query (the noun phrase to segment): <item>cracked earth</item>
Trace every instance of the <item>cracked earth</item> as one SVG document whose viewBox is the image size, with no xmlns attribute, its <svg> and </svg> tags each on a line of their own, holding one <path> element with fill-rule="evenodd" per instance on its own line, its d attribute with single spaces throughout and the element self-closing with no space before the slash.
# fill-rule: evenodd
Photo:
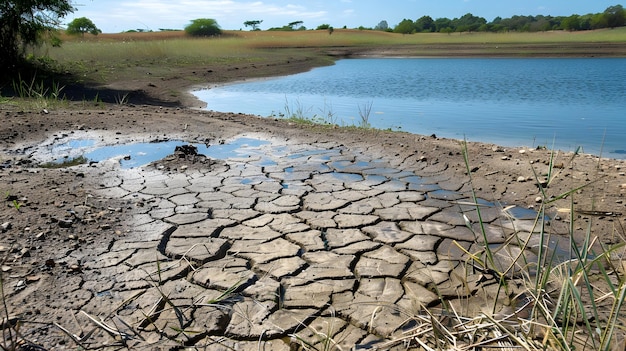
<svg viewBox="0 0 626 351">
<path fill-rule="evenodd" d="M 412 326 L 408 317 L 439 306 L 443 299 L 471 314 L 486 313 L 489 298 L 494 299 L 498 281 L 486 270 L 471 264 L 467 252 L 482 255 L 485 239 L 496 249 L 496 270 L 513 265 L 511 276 L 519 273 L 514 256 L 536 261 L 537 229 L 533 225 L 538 192 L 533 180 L 533 168 L 543 175 L 550 152 L 525 148 L 509 150 L 491 145 L 470 144 L 468 152 L 481 155 L 468 177 L 460 142 L 398 133 L 321 130 L 247 116 L 167 109 L 152 113 L 146 108 L 107 111 L 112 127 L 106 132 L 95 123 L 103 116 L 94 111 L 93 132 L 112 143 L 111 129 L 122 143 L 133 141 L 133 134 L 125 130 L 141 126 L 149 133 L 142 140 L 170 138 L 205 143 L 209 150 L 225 150 L 220 158 L 178 153 L 140 167 L 122 168 L 118 159 L 58 169 L 42 169 L 29 153 L 42 139 L 5 141 L 1 181 L 8 194 L 2 216 L 4 291 L 10 304 L 7 323 L 21 321 L 28 341 L 52 349 L 73 349 L 77 346 L 157 350 L 185 346 L 201 349 L 290 350 L 300 339 L 316 345 L 328 335 L 343 349 L 407 349 L 401 340 Z M 568 164 L 572 155 L 562 154 L 563 189 L 601 179 L 594 186 L 597 213 L 578 216 L 577 231 L 590 225 L 605 244 L 622 241 L 623 162 L 580 155 Z M 558 251 L 564 244 L 557 236 L 567 232 L 569 218 L 558 210 L 566 204 L 551 208 L 549 230 L 556 235 L 550 247 Z M 57 119 L 67 118 L 70 131 L 56 134 L 56 140 L 71 136 L 73 130 L 86 128 L 71 124 L 71 113 L 58 113 Z M 187 117 L 184 128 L 159 124 L 168 119 L 167 114 Z M 592 191 L 580 190 L 579 205 L 591 210 Z M 515 232 L 525 241 L 512 243 L 506 240 Z M 472 197 L 472 188 L 478 193 L 478 206 Z M 190 133 L 188 124 L 202 126 Z"/>
</svg>

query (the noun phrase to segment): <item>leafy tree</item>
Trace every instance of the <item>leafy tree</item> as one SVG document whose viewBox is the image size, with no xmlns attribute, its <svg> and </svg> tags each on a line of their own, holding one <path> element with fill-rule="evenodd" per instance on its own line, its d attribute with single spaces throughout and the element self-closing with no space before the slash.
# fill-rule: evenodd
<svg viewBox="0 0 626 351">
<path fill-rule="evenodd" d="M 605 15 L 603 13 L 593 14 L 590 20 L 591 29 L 594 29 L 605 28 L 608 26 Z"/>
<path fill-rule="evenodd" d="M 452 27 L 452 22 L 450 19 L 446 18 L 437 18 L 435 21 L 435 25 L 437 33 L 438 32 L 444 32 L 449 33 L 447 28 L 451 29 Z"/>
<path fill-rule="evenodd" d="M 614 5 L 616 6 L 611 6 L 607 8 L 604 12 L 604 16 L 606 19 L 607 27 L 612 28 L 623 26 L 626 24 L 626 14 L 622 5 Z"/>
<path fill-rule="evenodd" d="M 415 26 L 413 21 L 409 19 L 404 19 L 394 28 L 393 32 L 398 33 L 406 34 L 410 34 L 415 32 Z"/>
<path fill-rule="evenodd" d="M 317 30 L 328 30 L 332 27 L 328 24 L 323 24 L 319 25 L 316 29 Z"/>
<path fill-rule="evenodd" d="M 0 3 L 0 53 L 0 69 L 5 70 L 15 66 L 23 57 L 25 48 L 29 45 L 35 45 L 41 42 L 44 33 L 55 30 L 60 24 L 60 19 L 67 15 L 75 10 L 69 0 L 2 0 Z"/>
<path fill-rule="evenodd" d="M 85 17 L 81 17 L 75 19 L 70 22 L 67 26 L 66 33 L 73 35 L 80 35 L 84 36 L 85 33 L 89 33 L 93 35 L 98 35 L 102 31 L 97 28 L 93 22 L 89 19 Z"/>
<path fill-rule="evenodd" d="M 561 28 L 565 30 L 572 31 L 579 30 L 580 28 L 580 16 L 575 14 L 565 18 L 561 21 Z"/>
<path fill-rule="evenodd" d="M 248 27 L 248 26 L 252 27 L 253 32 L 254 31 L 258 30 L 258 26 L 264 21 L 262 20 L 249 20 L 251 21 L 246 21 L 244 22 L 244 26 Z"/>
<path fill-rule="evenodd" d="M 458 19 L 455 19 L 452 21 L 457 32 L 462 32 L 469 31 L 467 32 L 477 31 L 480 27 L 482 25 L 487 23 L 484 18 L 475 16 L 470 13 L 468 13 Z"/>
<path fill-rule="evenodd" d="M 185 32 L 189 35 L 194 36 L 216 36 L 221 34 L 221 30 L 216 20 L 207 18 L 202 18 L 198 19 L 192 20 L 190 24 L 184 28 Z"/>
<path fill-rule="evenodd" d="M 422 16 L 414 24 L 416 31 L 421 32 L 434 32 L 436 28 L 434 20 L 429 16 Z"/>
</svg>

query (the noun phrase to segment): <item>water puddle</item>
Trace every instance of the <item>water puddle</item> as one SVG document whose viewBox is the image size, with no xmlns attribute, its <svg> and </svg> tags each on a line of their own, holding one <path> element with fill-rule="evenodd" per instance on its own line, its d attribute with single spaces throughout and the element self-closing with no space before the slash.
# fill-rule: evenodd
<svg viewBox="0 0 626 351">
<path fill-rule="evenodd" d="M 88 160 L 94 162 L 101 162 L 111 159 L 120 158 L 120 164 L 122 168 L 130 168 L 139 167 L 161 159 L 173 153 L 174 149 L 178 146 L 187 144 L 181 141 L 166 141 L 168 142 L 150 143 L 141 143 L 121 145 L 107 146 L 101 147 L 85 154 L 84 157 Z"/>
<path fill-rule="evenodd" d="M 79 158 L 85 158 L 87 162 L 101 162 L 114 159 L 119 160 L 121 167 L 125 169 L 139 167 L 160 160 L 173 153 L 177 146 L 191 144 L 197 147 L 198 153 L 213 159 L 221 159 L 221 160 L 242 158 L 246 159 L 257 158 L 251 163 L 263 166 L 277 165 L 274 161 L 268 158 L 263 147 L 271 143 L 266 140 L 244 137 L 234 139 L 228 142 L 208 146 L 204 144 L 192 143 L 176 140 L 149 142 L 129 143 L 113 145 L 104 145 L 95 139 L 85 139 L 67 136 L 67 138 L 59 138 L 44 146 L 39 147 L 32 155 L 42 163 L 60 164 L 69 160 Z"/>
</svg>

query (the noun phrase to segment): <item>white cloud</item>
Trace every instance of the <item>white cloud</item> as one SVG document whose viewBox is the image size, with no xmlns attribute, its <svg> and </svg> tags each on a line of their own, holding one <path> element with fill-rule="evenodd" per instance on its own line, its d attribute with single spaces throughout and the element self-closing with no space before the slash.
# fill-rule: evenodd
<svg viewBox="0 0 626 351">
<path fill-rule="evenodd" d="M 88 10 L 79 7 L 79 11 L 74 14 L 78 17 L 85 16 L 91 19 L 105 31 L 117 31 L 138 28 L 143 28 L 155 30 L 159 28 L 181 28 L 188 24 L 190 20 L 198 18 L 215 18 L 223 29 L 236 29 L 242 26 L 243 21 L 253 19 L 263 20 L 266 26 L 280 26 L 295 20 L 310 21 L 329 17 L 329 13 L 326 8 L 314 9 L 307 5 L 289 3 L 256 1 L 210 0 L 190 0 L 176 1 L 150 0 L 140 0 L 138 1 L 109 1 L 102 11 Z"/>
</svg>

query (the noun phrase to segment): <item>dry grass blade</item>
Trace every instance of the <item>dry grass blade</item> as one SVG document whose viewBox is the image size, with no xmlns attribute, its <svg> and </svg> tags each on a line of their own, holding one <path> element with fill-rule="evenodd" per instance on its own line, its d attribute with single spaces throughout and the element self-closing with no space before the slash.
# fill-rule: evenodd
<svg viewBox="0 0 626 351">
<path fill-rule="evenodd" d="M 90 320 L 99 327 L 103 330 L 111 335 L 116 337 L 120 337 L 122 340 L 126 340 L 133 339 L 133 336 L 127 333 L 120 331 L 116 328 L 112 327 L 108 325 L 103 321 L 101 321 L 83 311 L 79 311 L 83 314 Z"/>
</svg>

